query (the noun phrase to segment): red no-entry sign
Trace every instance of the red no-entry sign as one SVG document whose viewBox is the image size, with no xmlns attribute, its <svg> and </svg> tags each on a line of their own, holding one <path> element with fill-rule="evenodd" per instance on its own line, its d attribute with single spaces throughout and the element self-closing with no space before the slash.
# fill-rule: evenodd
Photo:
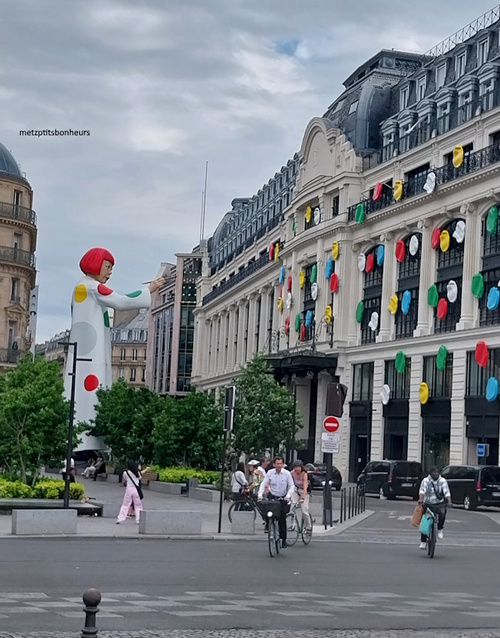
<svg viewBox="0 0 500 638">
<path fill-rule="evenodd" d="M 335 432 L 339 429 L 340 425 L 339 419 L 337 417 L 333 416 L 329 416 L 324 419 L 324 430 L 327 432 L 331 433 Z"/>
</svg>

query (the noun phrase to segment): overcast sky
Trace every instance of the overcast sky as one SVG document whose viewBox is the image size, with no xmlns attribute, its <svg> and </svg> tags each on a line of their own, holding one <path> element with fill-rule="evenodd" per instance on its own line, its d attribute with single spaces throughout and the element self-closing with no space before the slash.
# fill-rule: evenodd
<svg viewBox="0 0 500 638">
<path fill-rule="evenodd" d="M 189 251 L 199 242 L 199 218 L 206 160 L 209 164 L 206 235 L 211 235 L 233 198 L 253 195 L 299 148 L 308 120 L 321 115 L 342 91 L 342 83 L 359 65 L 383 48 L 424 52 L 496 5 L 492 1 L 460 0 L 406 2 L 397 0 L 48 0 L 3 0 L 0 4 L 0 140 L 11 151 L 34 189 L 34 208 L 38 215 L 37 269 L 40 292 L 37 343 L 70 326 L 69 307 L 72 289 L 79 278 L 78 261 L 87 248 L 101 244 L 113 252 L 117 261 L 110 285 L 124 293 L 156 275 L 161 261 L 173 261 L 175 253 Z M 90 137 L 19 137 L 19 130 L 48 128 L 90 130 Z"/>
</svg>

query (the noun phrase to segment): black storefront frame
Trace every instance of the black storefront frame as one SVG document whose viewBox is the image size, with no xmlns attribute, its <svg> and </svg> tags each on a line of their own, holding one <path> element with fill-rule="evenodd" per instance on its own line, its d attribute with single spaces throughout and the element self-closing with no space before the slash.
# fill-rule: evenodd
<svg viewBox="0 0 500 638">
<path fill-rule="evenodd" d="M 370 461 L 370 457 L 372 426 L 372 400 L 363 400 L 361 401 L 351 401 L 350 406 L 350 434 L 349 457 L 349 482 L 355 482 L 359 474 L 366 464 Z M 364 461 L 358 461 L 360 448 L 366 441 L 366 457 Z M 365 457 L 361 456 L 362 460 Z"/>
</svg>

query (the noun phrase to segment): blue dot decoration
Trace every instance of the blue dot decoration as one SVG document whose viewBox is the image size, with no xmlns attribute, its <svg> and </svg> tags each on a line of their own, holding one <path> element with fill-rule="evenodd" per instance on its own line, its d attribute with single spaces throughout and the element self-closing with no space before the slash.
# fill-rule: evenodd
<svg viewBox="0 0 500 638">
<path fill-rule="evenodd" d="M 385 255 L 385 249 L 383 245 L 379 245 L 377 251 L 376 257 L 377 265 L 380 266 L 383 264 Z"/>
<path fill-rule="evenodd" d="M 331 257 L 329 257 L 326 263 L 325 268 L 325 275 L 326 279 L 330 279 L 330 278 L 333 273 L 333 261 Z"/>
<path fill-rule="evenodd" d="M 309 309 L 306 313 L 305 322 L 305 326 L 307 327 L 311 326 L 312 322 L 312 313 Z"/>
<path fill-rule="evenodd" d="M 401 308 L 403 315 L 407 315 L 409 311 L 411 303 L 411 292 L 407 289 L 403 294 L 401 302 Z"/>
<path fill-rule="evenodd" d="M 500 292 L 499 288 L 495 286 L 491 288 L 488 294 L 487 301 L 487 309 L 492 310 L 498 308 L 500 300 Z"/>
<path fill-rule="evenodd" d="M 282 284 L 284 283 L 285 275 L 285 267 L 283 264 L 280 269 L 279 279 L 279 283 Z"/>
<path fill-rule="evenodd" d="M 486 388 L 486 398 L 488 402 L 492 402 L 496 400 L 498 396 L 499 385 L 498 380 L 494 377 L 489 377 Z"/>
</svg>

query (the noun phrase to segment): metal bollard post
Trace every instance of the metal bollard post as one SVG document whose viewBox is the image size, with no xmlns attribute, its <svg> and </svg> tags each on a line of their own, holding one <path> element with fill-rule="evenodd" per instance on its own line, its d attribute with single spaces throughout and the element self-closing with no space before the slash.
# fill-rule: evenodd
<svg viewBox="0 0 500 638">
<path fill-rule="evenodd" d="M 344 521 L 348 520 L 347 519 L 347 490 L 348 489 L 344 488 Z"/>
<path fill-rule="evenodd" d="M 343 521 L 343 510 L 344 492 L 344 488 L 341 488 L 340 493 L 340 523 L 344 522 Z"/>
<path fill-rule="evenodd" d="M 349 514 L 348 517 L 349 519 L 352 518 L 352 488 L 350 485 L 349 489 L 348 506 L 348 510 Z"/>
<path fill-rule="evenodd" d="M 96 615 L 99 611 L 98 605 L 101 601 L 102 596 L 98 590 L 94 588 L 89 588 L 84 592 L 83 597 L 85 617 L 85 625 L 81 633 L 81 638 L 96 638 L 97 636 L 98 630 L 96 626 Z"/>
</svg>

